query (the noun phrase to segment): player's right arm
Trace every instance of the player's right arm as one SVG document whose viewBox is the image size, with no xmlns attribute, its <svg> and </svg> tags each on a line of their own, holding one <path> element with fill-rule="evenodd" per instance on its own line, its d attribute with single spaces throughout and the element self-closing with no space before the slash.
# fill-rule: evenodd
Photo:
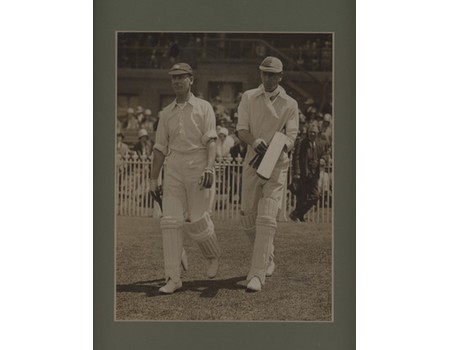
<svg viewBox="0 0 450 350">
<path fill-rule="evenodd" d="M 165 159 L 165 155 L 160 151 L 158 149 L 154 149 L 153 152 L 153 157 L 151 171 L 151 177 L 150 175 L 151 180 L 157 180 L 159 176 L 162 167 Z"/>
<path fill-rule="evenodd" d="M 237 131 L 239 139 L 244 142 L 250 146 L 259 154 L 264 154 L 267 149 L 267 145 L 264 140 L 260 139 L 256 139 L 250 132 L 250 119 L 248 95 L 247 93 L 244 93 L 242 97 L 241 101 L 238 107 L 238 116 Z"/>
</svg>

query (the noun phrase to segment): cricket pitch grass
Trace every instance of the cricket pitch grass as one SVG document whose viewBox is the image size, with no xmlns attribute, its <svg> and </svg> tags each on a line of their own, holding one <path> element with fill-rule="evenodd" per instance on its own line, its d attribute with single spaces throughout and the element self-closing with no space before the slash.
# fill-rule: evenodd
<svg viewBox="0 0 450 350">
<path fill-rule="evenodd" d="M 161 234 L 158 219 L 139 217 L 118 216 L 116 228 L 116 320 L 159 320 L 274 321 L 332 321 L 332 239 L 331 224 L 297 223 L 279 223 L 277 233 L 274 240 L 276 269 L 272 277 L 267 277 L 261 292 L 253 293 L 246 292 L 246 278 L 251 260 L 252 248 L 245 234 L 241 231 L 237 220 L 214 220 L 217 236 L 222 252 L 218 274 L 215 279 L 207 279 L 205 272 L 205 262 L 197 245 L 184 235 L 184 244 L 189 262 L 188 272 L 182 272 L 183 287 L 171 295 L 162 295 L 157 291 L 164 283 L 163 255 Z"/>
</svg>

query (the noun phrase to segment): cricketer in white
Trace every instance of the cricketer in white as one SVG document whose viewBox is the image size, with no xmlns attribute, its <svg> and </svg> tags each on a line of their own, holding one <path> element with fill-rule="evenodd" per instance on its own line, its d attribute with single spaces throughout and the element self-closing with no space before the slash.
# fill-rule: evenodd
<svg viewBox="0 0 450 350">
<path fill-rule="evenodd" d="M 193 74 L 192 69 L 187 63 L 177 63 L 169 71 L 176 98 L 173 102 L 163 109 L 156 135 L 153 164 L 151 171 L 150 192 L 155 193 L 158 189 L 157 180 L 166 156 L 167 160 L 163 183 L 162 217 L 160 223 L 162 234 L 166 285 L 158 289 L 162 293 L 170 294 L 182 287 L 181 275 L 181 268 L 187 269 L 187 258 L 183 248 L 182 230 L 184 228 L 191 239 L 196 242 L 207 261 L 206 273 L 209 278 L 213 278 L 217 275 L 220 251 L 210 214 L 214 197 L 214 164 L 216 153 L 216 141 L 217 137 L 214 110 L 211 105 L 206 101 L 195 97 L 191 92 L 191 87 L 193 83 Z"/>
<path fill-rule="evenodd" d="M 284 185 L 286 180 L 289 162 L 287 152 L 282 152 L 278 159 L 273 159 L 276 163 L 269 180 L 265 180 L 257 175 L 257 169 L 249 163 L 258 153 L 262 158 L 276 132 L 283 132 L 286 136 L 286 144 L 285 151 L 291 150 L 298 132 L 298 104 L 294 99 L 287 95 L 285 91 L 279 84 L 283 76 L 283 64 L 278 58 L 269 56 L 264 59 L 259 67 L 262 84 L 258 88 L 249 90 L 244 93 L 238 108 L 238 120 L 237 129 L 239 138 L 250 146 L 244 162 L 242 189 L 242 199 L 241 226 L 253 244 L 253 252 L 250 270 L 247 276 L 247 290 L 252 291 L 260 291 L 265 283 L 266 276 L 271 276 L 275 269 L 273 240 L 277 229 L 277 223 L 276 218 L 281 206 Z"/>
</svg>

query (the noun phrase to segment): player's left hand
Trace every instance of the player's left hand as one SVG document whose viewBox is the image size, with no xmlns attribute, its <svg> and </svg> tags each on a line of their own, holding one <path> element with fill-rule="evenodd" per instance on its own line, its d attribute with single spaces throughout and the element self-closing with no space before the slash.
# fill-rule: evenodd
<svg viewBox="0 0 450 350">
<path fill-rule="evenodd" d="M 205 168 L 205 169 L 200 179 L 199 184 L 202 188 L 208 189 L 211 188 L 214 180 L 214 169 L 212 168 Z"/>
<path fill-rule="evenodd" d="M 253 142 L 252 147 L 255 151 L 257 154 L 264 155 L 268 148 L 268 146 L 264 140 L 262 139 L 257 139 Z"/>
</svg>

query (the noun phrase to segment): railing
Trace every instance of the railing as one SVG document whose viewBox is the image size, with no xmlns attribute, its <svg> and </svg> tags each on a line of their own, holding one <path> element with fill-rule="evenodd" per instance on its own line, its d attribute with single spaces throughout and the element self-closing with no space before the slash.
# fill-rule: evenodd
<svg viewBox="0 0 450 350">
<path fill-rule="evenodd" d="M 149 192 L 150 180 L 151 158 L 145 157 L 141 158 L 136 155 L 132 155 L 125 157 L 117 156 L 116 187 L 116 206 L 118 215 L 137 216 L 148 216 L 159 217 L 161 213 L 159 206 L 155 204 Z M 214 218 L 223 220 L 228 219 L 237 219 L 240 215 L 242 180 L 243 158 L 233 158 L 216 161 L 216 196 L 213 210 Z M 305 216 L 305 221 L 320 223 L 332 223 L 332 191 L 331 180 L 332 176 L 331 168 L 322 173 L 320 192 L 320 197 L 316 204 Z M 296 198 L 286 187 L 291 183 L 291 172 L 289 168 L 287 182 L 284 189 L 284 198 L 278 221 L 288 221 L 288 215 L 295 208 Z M 162 181 L 164 169 L 159 179 Z"/>
</svg>

